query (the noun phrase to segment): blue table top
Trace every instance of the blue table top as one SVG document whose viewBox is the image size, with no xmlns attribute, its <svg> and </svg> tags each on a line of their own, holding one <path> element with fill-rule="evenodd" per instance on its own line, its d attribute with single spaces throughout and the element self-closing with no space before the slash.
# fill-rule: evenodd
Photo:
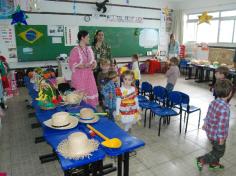
<svg viewBox="0 0 236 176">
<path fill-rule="evenodd" d="M 100 119 L 97 123 L 91 124 L 92 126 L 107 137 L 110 138 L 119 138 L 122 142 L 122 146 L 118 149 L 112 149 L 104 147 L 103 148 L 103 149 L 107 155 L 112 156 L 117 156 L 126 152 L 130 152 L 145 145 L 144 141 L 141 140 L 136 137 L 130 135 L 119 127 L 117 124 L 105 117 L 101 118 Z M 85 125 L 78 126 L 85 132 L 88 134 L 89 130 Z M 95 138 L 96 139 L 101 142 L 103 141 L 100 137 L 96 135 Z"/>
<path fill-rule="evenodd" d="M 73 168 L 88 164 L 96 161 L 101 160 L 105 157 L 105 154 L 112 156 L 117 156 L 122 154 L 126 152 L 130 152 L 136 149 L 145 145 L 143 141 L 133 136 L 131 136 L 121 129 L 117 124 L 110 120 L 106 117 L 100 117 L 100 120 L 96 123 L 92 124 L 92 126 L 109 138 L 119 138 L 122 142 L 121 148 L 117 149 L 111 149 L 104 147 L 100 144 L 99 150 L 94 152 L 92 157 L 79 160 L 74 160 L 66 159 L 58 153 L 58 155 L 61 166 L 63 170 L 67 170 Z M 36 117 L 38 121 L 41 125 L 43 129 L 43 134 L 45 139 L 53 148 L 55 150 L 60 142 L 66 138 L 67 138 L 69 134 L 80 131 L 85 132 L 89 137 L 89 129 L 85 126 L 87 124 L 79 123 L 77 127 L 72 129 L 66 130 L 58 130 L 49 128 L 43 124 L 44 121 L 50 119 L 53 114 L 57 112 L 64 111 L 75 113 L 79 112 L 81 108 L 88 107 L 92 108 L 93 107 L 83 102 L 78 106 L 60 106 L 55 109 L 51 110 L 41 110 L 38 105 L 36 100 L 35 100 L 37 93 L 33 88 L 33 84 L 29 82 L 29 79 L 25 79 L 26 83 L 29 93 L 33 100 L 32 104 L 35 109 Z M 100 142 L 104 141 L 99 137 L 95 135 L 95 139 Z"/>
<path fill-rule="evenodd" d="M 83 159 L 77 160 L 67 159 L 63 157 L 60 153 L 56 151 L 57 147 L 61 141 L 68 138 L 68 137 L 72 132 L 70 132 L 66 134 L 60 134 L 47 136 L 47 140 L 48 142 L 52 147 L 57 154 L 59 158 L 59 161 L 63 170 L 67 170 L 78 167 L 91 163 L 95 162 L 99 160 L 103 160 L 105 156 L 105 152 L 99 147 L 100 148 L 96 151 L 92 152 L 92 156 L 88 157 L 86 157 Z M 74 132 L 79 132 L 82 130 L 77 129 L 73 131 Z"/>
</svg>

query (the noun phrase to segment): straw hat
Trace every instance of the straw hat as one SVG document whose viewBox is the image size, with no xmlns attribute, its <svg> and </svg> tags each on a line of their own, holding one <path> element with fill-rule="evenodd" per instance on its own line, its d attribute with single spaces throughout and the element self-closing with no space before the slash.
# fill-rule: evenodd
<svg viewBox="0 0 236 176">
<path fill-rule="evenodd" d="M 80 103 L 84 97 L 84 93 L 82 92 L 77 92 L 75 91 L 68 94 L 69 95 L 64 96 L 64 100 L 66 104 L 80 104 Z"/>
<path fill-rule="evenodd" d="M 97 150 L 99 145 L 99 142 L 93 139 L 88 139 L 86 134 L 81 132 L 77 132 L 70 134 L 67 139 L 64 140 L 58 145 L 57 150 L 63 157 L 70 159 L 83 159 L 84 157 L 88 157 L 92 155 L 91 153 Z"/>
<path fill-rule="evenodd" d="M 64 78 L 65 77 L 57 77 L 56 80 L 57 85 L 58 85 L 62 83 L 66 83 L 66 82 Z"/>
<path fill-rule="evenodd" d="M 80 114 L 79 121 L 83 123 L 94 123 L 98 121 L 99 119 L 99 117 L 94 113 L 93 109 L 87 108 L 83 108 L 80 110 Z"/>
<path fill-rule="evenodd" d="M 77 126 L 79 119 L 75 117 L 70 115 L 69 113 L 65 112 L 58 112 L 54 114 L 53 114 L 51 119 L 50 119 L 46 121 L 44 121 L 44 123 L 47 127 L 55 129 L 64 130 L 73 128 Z"/>
</svg>

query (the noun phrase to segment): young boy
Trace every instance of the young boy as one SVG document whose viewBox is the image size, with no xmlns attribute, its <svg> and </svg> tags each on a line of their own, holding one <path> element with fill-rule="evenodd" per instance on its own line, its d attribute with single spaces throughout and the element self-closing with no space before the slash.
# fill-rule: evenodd
<svg viewBox="0 0 236 176">
<path fill-rule="evenodd" d="M 105 109 L 108 109 L 109 113 L 109 118 L 113 121 L 114 121 L 114 117 L 113 114 L 116 109 L 116 94 L 115 90 L 118 86 L 118 75 L 116 71 L 109 71 L 108 73 L 108 77 L 110 81 L 103 87 L 102 94 L 104 98 L 103 99 L 103 104 L 105 107 Z"/>
<path fill-rule="evenodd" d="M 168 92 L 172 91 L 173 90 L 175 85 L 177 81 L 177 79 L 180 75 L 180 73 L 178 65 L 178 59 L 176 57 L 172 57 L 170 60 L 170 67 L 166 73 L 167 81 L 167 83 L 166 88 Z"/>
<path fill-rule="evenodd" d="M 229 72 L 229 71 L 228 67 L 222 66 L 221 66 L 217 68 L 215 72 L 215 79 L 216 77 L 215 81 L 217 80 L 220 80 L 227 79 Z M 235 87 L 232 87 L 232 91 L 231 95 L 227 100 L 228 104 L 229 103 L 235 92 Z M 210 91 L 211 90 L 213 91 L 213 95 L 215 98 L 216 100 L 217 96 L 215 93 L 214 88 L 214 86 L 215 82 L 214 81 L 212 84 L 212 87 L 210 87 Z"/>
<path fill-rule="evenodd" d="M 228 75 L 229 70 L 228 67 L 222 66 L 218 67 L 215 71 L 215 76 L 214 74 L 215 78 L 212 83 L 212 84 L 209 85 L 210 87 L 211 92 L 213 89 L 214 91 L 214 86 L 216 82 L 216 80 L 220 79 L 223 80 L 221 79 L 226 79 Z M 214 93 L 213 94 L 215 97 Z"/>
<path fill-rule="evenodd" d="M 209 164 L 209 169 L 213 169 L 211 170 L 218 169 L 224 169 L 224 166 L 219 162 L 221 157 L 223 157 L 225 151 L 225 147 L 226 139 L 228 135 L 229 124 L 230 112 L 230 108 L 228 102 L 227 104 L 227 100 L 230 96 L 232 91 L 232 84 L 229 80 L 225 79 L 221 80 L 217 80 L 215 86 L 215 92 L 218 98 L 214 100 L 210 103 L 206 117 L 204 120 L 204 123 L 203 128 L 206 132 L 207 136 L 210 141 L 212 145 L 212 151 L 204 155 L 197 158 L 196 161 L 197 168 L 201 171 L 203 167 L 203 165 L 208 164 Z"/>
<path fill-rule="evenodd" d="M 110 68 L 110 61 L 107 59 L 100 59 L 100 64 L 101 72 L 100 70 L 97 76 L 97 86 L 99 94 L 99 98 L 100 104 L 102 100 L 102 96 L 101 92 L 105 84 L 109 81 L 108 77 L 108 73 Z"/>
</svg>

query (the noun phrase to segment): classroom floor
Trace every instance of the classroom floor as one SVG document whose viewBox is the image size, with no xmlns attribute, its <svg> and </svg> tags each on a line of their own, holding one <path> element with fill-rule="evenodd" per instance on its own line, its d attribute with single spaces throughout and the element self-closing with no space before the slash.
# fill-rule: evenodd
<svg viewBox="0 0 236 176">
<path fill-rule="evenodd" d="M 132 129 L 132 135 L 136 136 L 144 140 L 147 145 L 143 148 L 138 150 L 137 156 L 130 158 L 130 176 L 195 176 L 199 175 L 204 176 L 231 176 L 236 175 L 236 119 L 236 99 L 235 96 L 231 102 L 231 109 L 230 132 L 227 142 L 225 155 L 221 161 L 226 167 L 224 171 L 208 171 L 206 166 L 201 173 L 195 168 L 194 161 L 195 157 L 204 154 L 210 150 L 211 146 L 207 139 L 204 130 L 197 130 L 197 117 L 198 113 L 190 115 L 190 119 L 187 134 L 179 134 L 179 120 L 176 118 L 172 118 L 170 125 L 162 127 L 160 137 L 157 136 L 157 121 L 153 119 L 152 128 L 137 126 Z M 12 98 L 8 101 L 8 108 L 6 117 L 2 121 L 2 128 L 0 131 L 0 172 L 7 172 L 8 176 L 62 176 L 63 174 L 58 161 L 41 164 L 38 157 L 51 152 L 51 147 L 45 143 L 34 144 L 34 138 L 42 135 L 41 128 L 31 129 L 31 124 L 36 122 L 36 118 L 28 118 L 28 112 L 31 110 L 27 110 L 25 101 L 27 94 L 26 88 L 20 88 L 20 96 Z M 174 90 L 182 91 L 190 95 L 191 104 L 201 107 L 202 111 L 202 120 L 206 113 L 209 102 L 213 99 L 211 91 L 209 92 L 207 83 L 196 83 L 192 80 L 187 81 L 180 77 Z M 156 74 L 152 75 L 142 75 L 142 81 L 148 80 L 154 85 L 165 85 L 165 80 L 164 75 Z M 115 162 L 107 158 L 105 162 Z M 115 176 L 117 173 L 111 173 L 110 176 Z"/>
</svg>

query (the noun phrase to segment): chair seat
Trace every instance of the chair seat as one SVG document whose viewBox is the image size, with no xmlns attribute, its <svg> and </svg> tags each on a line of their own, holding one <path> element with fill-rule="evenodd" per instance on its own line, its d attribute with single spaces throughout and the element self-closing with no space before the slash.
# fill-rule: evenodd
<svg viewBox="0 0 236 176">
<path fill-rule="evenodd" d="M 189 111 L 187 111 L 187 104 L 182 104 L 182 110 L 187 112 L 190 113 L 200 110 L 200 108 L 198 107 L 194 107 L 196 106 L 189 105 Z"/>
<path fill-rule="evenodd" d="M 138 95 L 138 100 L 139 102 L 146 101 L 150 101 L 147 99 L 148 98 L 142 95 Z"/>
<path fill-rule="evenodd" d="M 139 106 L 144 109 L 158 108 L 161 106 L 155 102 L 146 101 L 148 102 L 145 101 L 143 102 L 139 102 Z"/>
<path fill-rule="evenodd" d="M 166 116 L 176 116 L 180 114 L 178 113 L 174 110 L 170 108 L 165 108 L 167 107 L 163 108 L 151 108 L 152 112 L 156 115 L 165 117 Z"/>
</svg>

